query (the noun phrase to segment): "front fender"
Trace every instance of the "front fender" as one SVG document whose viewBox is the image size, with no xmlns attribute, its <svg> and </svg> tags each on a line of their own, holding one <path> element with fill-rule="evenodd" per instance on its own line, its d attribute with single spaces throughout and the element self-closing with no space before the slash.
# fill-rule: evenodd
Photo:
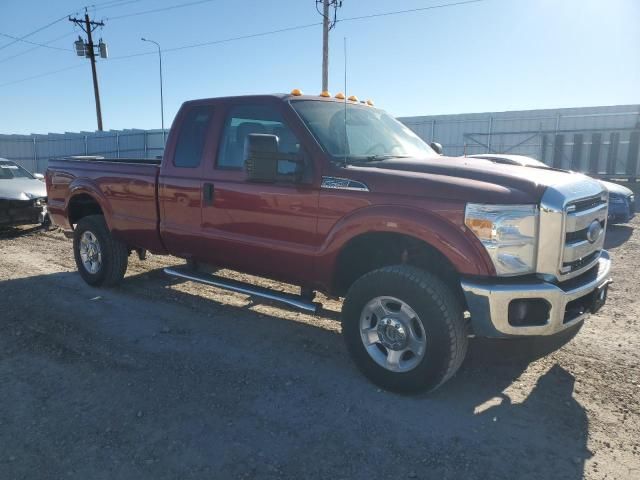
<svg viewBox="0 0 640 480">
<path fill-rule="evenodd" d="M 458 213 L 454 210 L 449 210 L 448 214 L 451 218 L 444 218 L 440 215 L 416 208 L 395 206 L 372 206 L 359 209 L 337 222 L 326 237 L 317 266 L 319 277 L 331 283 L 332 274 L 335 270 L 338 254 L 348 242 L 359 235 L 376 232 L 396 233 L 416 238 L 426 243 L 441 253 L 453 266 L 460 275 L 489 276 L 495 275 L 494 267 L 479 241 L 463 224 L 462 212 Z M 455 224 L 456 219 L 461 223 Z"/>
</svg>

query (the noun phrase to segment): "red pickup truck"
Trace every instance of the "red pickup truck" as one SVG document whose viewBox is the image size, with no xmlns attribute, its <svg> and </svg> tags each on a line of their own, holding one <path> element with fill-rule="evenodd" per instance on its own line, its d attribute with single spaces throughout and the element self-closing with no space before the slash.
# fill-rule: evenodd
<svg viewBox="0 0 640 480">
<path fill-rule="evenodd" d="M 391 390 L 410 391 L 436 388 L 452 376 L 463 361 L 470 336 L 517 338 L 554 335 L 580 327 L 585 317 L 605 304 L 611 261 L 603 247 L 608 207 L 606 191 L 599 182 L 575 173 L 442 156 L 387 113 L 353 97 L 305 96 L 297 93 L 208 99 L 185 102 L 173 122 L 163 160 L 52 159 L 46 177 L 50 212 L 55 224 L 73 231 L 75 260 L 80 274 L 89 285 L 115 286 L 123 279 L 131 252 L 175 255 L 187 260 L 185 267 L 167 269 L 170 274 L 315 311 L 314 291 L 343 298 L 342 325 L 347 347 L 359 368 L 376 383 Z M 300 286 L 300 295 L 288 295 L 206 273 L 224 267 Z"/>
</svg>

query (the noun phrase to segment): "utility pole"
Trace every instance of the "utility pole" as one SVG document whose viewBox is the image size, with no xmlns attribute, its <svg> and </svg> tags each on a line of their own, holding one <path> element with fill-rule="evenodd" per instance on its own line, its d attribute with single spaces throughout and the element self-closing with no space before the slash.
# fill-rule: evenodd
<svg viewBox="0 0 640 480">
<path fill-rule="evenodd" d="M 328 91 L 328 75 L 329 53 L 329 31 L 334 28 L 337 21 L 337 9 L 342 6 L 342 0 L 316 0 L 316 8 L 323 18 L 323 46 L 322 69 L 322 92 Z M 330 9 L 333 8 L 333 19 L 331 18 Z M 322 3 L 322 11 L 321 13 L 318 6 Z"/>
<path fill-rule="evenodd" d="M 75 43 L 76 52 L 78 56 L 84 56 L 90 59 L 92 72 L 98 131 L 103 131 L 102 117 L 99 90 L 96 66 L 96 61 L 95 46 L 93 42 L 92 33 L 96 28 L 104 26 L 104 22 L 91 21 L 87 12 L 85 9 L 85 15 L 83 19 L 69 17 L 69 21 L 79 26 L 87 35 L 87 42 L 84 42 L 80 36 Z M 100 40 L 98 46 L 101 58 L 107 58 L 107 46 Z"/>
<path fill-rule="evenodd" d="M 329 0 L 323 0 L 323 47 L 322 80 L 322 91 L 328 91 L 328 65 L 329 57 L 328 53 L 329 47 Z"/>
</svg>

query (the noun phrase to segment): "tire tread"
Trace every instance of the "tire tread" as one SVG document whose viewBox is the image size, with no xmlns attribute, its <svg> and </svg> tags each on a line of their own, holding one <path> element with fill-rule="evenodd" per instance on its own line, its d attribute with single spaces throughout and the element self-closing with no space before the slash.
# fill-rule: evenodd
<svg viewBox="0 0 640 480">
<path fill-rule="evenodd" d="M 412 386 L 407 385 L 396 388 L 402 391 L 427 389 L 434 390 L 440 386 L 452 377 L 463 363 L 468 347 L 468 328 L 463 316 L 463 309 L 450 287 L 432 273 L 410 265 L 393 265 L 374 270 L 362 276 L 353 284 L 348 293 L 345 303 L 349 302 L 351 298 L 359 296 L 372 284 L 379 284 L 385 282 L 397 282 L 400 278 L 411 283 L 427 294 L 431 301 L 441 312 L 440 319 L 445 326 L 448 355 L 443 369 L 434 376 L 435 382 L 430 384 Z M 343 322 L 350 320 L 343 316 Z"/>
<path fill-rule="evenodd" d="M 104 257 L 103 261 L 104 267 L 104 274 L 90 281 L 88 280 L 87 273 L 79 260 L 79 254 L 75 253 L 77 266 L 80 272 L 86 272 L 82 276 L 90 285 L 112 287 L 118 285 L 123 279 L 127 269 L 129 252 L 126 244 L 114 238 L 109 230 L 103 215 L 89 215 L 81 219 L 76 227 L 76 231 L 78 236 L 86 229 L 93 231 L 98 237 L 102 244 Z M 77 249 L 77 239 L 74 242 L 74 249 Z"/>
</svg>

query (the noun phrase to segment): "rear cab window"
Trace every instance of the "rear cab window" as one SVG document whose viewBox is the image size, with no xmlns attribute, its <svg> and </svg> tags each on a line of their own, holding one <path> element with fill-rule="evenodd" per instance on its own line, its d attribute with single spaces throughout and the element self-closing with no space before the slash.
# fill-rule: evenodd
<svg viewBox="0 0 640 480">
<path fill-rule="evenodd" d="M 195 168 L 199 167 L 202 160 L 203 152 L 208 130 L 213 114 L 213 110 L 211 106 L 205 105 L 192 107 L 186 114 L 182 122 L 176 143 L 173 165 L 179 168 Z"/>
</svg>

